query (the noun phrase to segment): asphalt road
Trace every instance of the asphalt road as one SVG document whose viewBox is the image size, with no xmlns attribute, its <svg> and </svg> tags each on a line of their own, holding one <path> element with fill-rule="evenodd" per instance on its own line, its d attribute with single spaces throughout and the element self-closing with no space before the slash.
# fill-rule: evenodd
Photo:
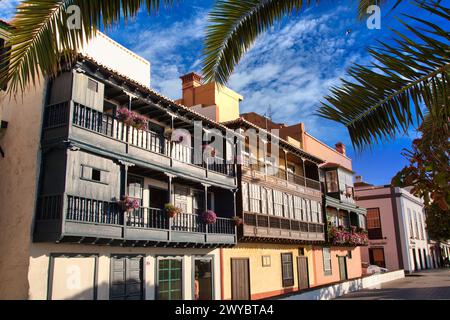
<svg viewBox="0 0 450 320">
<path fill-rule="evenodd" d="M 429 270 L 408 275 L 405 278 L 389 282 L 382 284 L 380 288 L 372 289 L 367 289 L 347 294 L 336 299 L 339 300 L 415 300 L 446 299 L 450 300 L 450 268 L 440 269 Z"/>
</svg>

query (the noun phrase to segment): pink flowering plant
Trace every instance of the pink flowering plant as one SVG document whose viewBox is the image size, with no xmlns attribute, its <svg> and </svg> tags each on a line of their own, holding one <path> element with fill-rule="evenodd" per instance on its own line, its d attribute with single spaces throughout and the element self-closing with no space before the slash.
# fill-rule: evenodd
<svg viewBox="0 0 450 320">
<path fill-rule="evenodd" d="M 131 126 L 135 127 L 135 128 L 140 130 L 144 130 L 147 128 L 148 124 L 148 118 L 138 113 L 134 113 L 132 117 L 133 120 Z"/>
<path fill-rule="evenodd" d="M 348 245 L 353 246 L 368 245 L 368 238 L 367 231 L 353 226 L 350 230 L 345 228 L 342 226 L 334 227 L 336 226 L 331 226 L 328 231 L 328 235 L 331 243 L 334 245 Z"/>
<path fill-rule="evenodd" d="M 117 116 L 118 120 L 127 124 L 131 125 L 132 120 L 133 116 L 133 112 L 127 108 L 123 107 L 118 109 L 117 110 Z"/>
<path fill-rule="evenodd" d="M 121 201 L 119 201 L 119 205 L 121 206 L 124 211 L 132 211 L 138 209 L 140 206 L 139 200 L 128 196 L 126 195 L 127 196 L 123 196 Z"/>
<path fill-rule="evenodd" d="M 147 128 L 148 120 L 148 118 L 143 115 L 140 114 L 130 110 L 124 107 L 117 109 L 117 116 L 118 120 L 126 124 L 138 129 L 143 130 Z"/>
<path fill-rule="evenodd" d="M 211 210 L 206 210 L 203 215 L 203 219 L 204 223 L 209 224 L 214 224 L 216 221 L 217 220 L 217 216 L 215 212 Z"/>
</svg>

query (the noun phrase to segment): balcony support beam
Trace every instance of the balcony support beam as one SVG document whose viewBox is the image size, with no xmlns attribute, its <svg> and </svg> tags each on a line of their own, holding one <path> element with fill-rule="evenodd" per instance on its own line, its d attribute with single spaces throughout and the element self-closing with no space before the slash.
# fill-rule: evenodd
<svg viewBox="0 0 450 320">
<path fill-rule="evenodd" d="M 288 166 L 287 160 L 287 156 L 288 152 L 285 148 L 283 151 L 284 151 L 284 155 L 285 167 L 285 171 L 286 181 L 288 181 L 288 169 L 287 164 Z"/>
</svg>

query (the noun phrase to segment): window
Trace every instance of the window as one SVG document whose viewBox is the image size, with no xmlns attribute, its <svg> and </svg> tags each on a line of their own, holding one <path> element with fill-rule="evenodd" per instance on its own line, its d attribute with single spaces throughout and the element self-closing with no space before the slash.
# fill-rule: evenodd
<svg viewBox="0 0 450 320">
<path fill-rule="evenodd" d="M 98 92 L 98 82 L 95 81 L 91 79 L 88 79 L 88 83 L 87 85 L 88 89 L 94 91 L 94 92 Z"/>
<path fill-rule="evenodd" d="M 413 219 L 412 214 L 410 209 L 408 207 L 407 211 L 409 223 L 409 228 L 410 238 L 414 238 L 414 232 L 413 223 Z"/>
<path fill-rule="evenodd" d="M 263 200 L 265 203 L 266 208 L 265 211 L 266 214 L 273 215 L 273 205 L 272 194 L 272 190 L 270 189 L 265 189 L 264 187 Z"/>
<path fill-rule="evenodd" d="M 158 279 L 157 284 L 157 300 L 182 300 L 182 260 L 175 258 L 159 258 L 157 266 L 157 275 Z"/>
<path fill-rule="evenodd" d="M 321 215 L 321 206 L 319 202 L 311 200 L 312 221 L 313 222 L 317 223 L 321 223 L 322 222 Z"/>
<path fill-rule="evenodd" d="M 333 170 L 334 171 L 327 171 L 326 174 L 326 179 L 327 191 L 328 193 L 332 193 L 339 192 L 338 182 L 337 175 L 337 171 Z"/>
<path fill-rule="evenodd" d="M 142 199 L 143 190 L 143 186 L 144 182 L 142 178 L 137 176 L 129 175 L 128 178 L 128 196 L 137 199 Z"/>
<path fill-rule="evenodd" d="M 298 197 L 299 196 L 294 196 L 294 218 L 298 220 L 302 220 L 302 214 L 303 216 L 302 209 L 302 198 Z"/>
<path fill-rule="evenodd" d="M 358 214 L 359 223 L 359 227 L 363 229 L 366 229 L 366 218 L 364 214 Z"/>
<path fill-rule="evenodd" d="M 307 200 L 303 199 L 302 201 L 303 205 L 303 216 L 304 216 L 302 220 L 305 221 L 309 221 L 309 216 L 308 207 L 307 202 L 308 204 Z"/>
<path fill-rule="evenodd" d="M 260 186 L 254 184 L 250 184 L 250 211 L 256 213 L 261 213 L 261 197 Z"/>
<path fill-rule="evenodd" d="M 273 190 L 273 194 L 274 210 L 274 215 L 277 216 L 283 216 L 283 193 L 279 191 L 275 190 Z"/>
<path fill-rule="evenodd" d="M 213 291 L 213 264 L 212 258 L 204 257 L 194 258 L 194 277 L 193 296 L 195 300 L 212 300 L 214 296 Z"/>
<path fill-rule="evenodd" d="M 248 184 L 246 183 L 242 183 L 242 199 L 243 211 L 249 211 L 248 193 Z"/>
<path fill-rule="evenodd" d="M 385 268 L 386 267 L 385 263 L 384 254 L 384 249 L 382 248 L 369 248 L 369 260 L 370 264 Z"/>
<path fill-rule="evenodd" d="M 290 202 L 289 195 L 284 193 L 283 194 L 283 217 L 288 218 L 290 217 Z"/>
<path fill-rule="evenodd" d="M 263 255 L 262 258 L 262 267 L 270 267 L 271 265 L 271 256 L 269 255 Z"/>
<path fill-rule="evenodd" d="M 282 253 L 281 255 L 282 269 L 282 283 L 283 287 L 287 287 L 292 286 L 294 285 L 293 266 L 293 257 L 292 253 Z"/>
<path fill-rule="evenodd" d="M 204 191 L 201 191 L 195 190 L 193 194 L 192 201 L 193 209 L 193 213 L 198 215 L 202 214 L 205 210 L 204 209 Z"/>
<path fill-rule="evenodd" d="M 92 169 L 92 174 L 91 179 L 95 181 L 101 181 L 101 171 L 97 169 Z"/>
<path fill-rule="evenodd" d="M 371 209 L 367 209 L 367 225 L 368 235 L 369 239 L 382 239 L 382 230 L 381 225 L 379 208 L 369 208 Z"/>
<path fill-rule="evenodd" d="M 97 168 L 94 168 L 88 165 L 81 165 L 81 179 L 86 180 L 93 182 L 99 182 L 97 183 L 107 184 L 107 181 L 108 171 Z"/>
<path fill-rule="evenodd" d="M 323 258 L 323 263 L 324 275 L 331 275 L 332 273 L 331 257 L 330 248 L 322 248 Z"/>
<path fill-rule="evenodd" d="M 418 223 L 417 218 L 417 214 L 415 210 L 413 214 L 414 220 L 414 230 L 415 238 L 418 239 L 419 237 Z"/>
<path fill-rule="evenodd" d="M 422 219 L 420 212 L 418 214 L 418 223 L 419 235 L 420 239 L 424 240 L 423 234 L 423 230 Z"/>
</svg>

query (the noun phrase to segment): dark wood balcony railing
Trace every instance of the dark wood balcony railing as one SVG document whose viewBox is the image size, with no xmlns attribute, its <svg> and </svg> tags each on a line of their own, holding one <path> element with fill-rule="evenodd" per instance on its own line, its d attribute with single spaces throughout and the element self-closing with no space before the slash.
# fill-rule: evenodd
<svg viewBox="0 0 450 320">
<path fill-rule="evenodd" d="M 305 232 L 318 233 L 324 234 L 324 225 L 320 223 L 315 223 L 307 222 L 280 217 L 268 215 L 249 213 L 244 213 L 244 225 L 267 228 L 289 230 Z"/>
<path fill-rule="evenodd" d="M 278 169 L 271 168 L 269 164 L 265 164 L 259 160 L 253 159 L 250 161 L 249 157 L 244 157 L 243 166 L 253 171 L 258 171 L 265 174 L 265 166 L 267 166 L 267 171 L 269 175 L 272 172 L 274 172 L 273 176 L 279 179 L 286 180 L 293 183 L 310 188 L 317 190 L 321 190 L 321 186 L 320 182 L 312 179 L 307 178 L 303 176 L 295 174 L 291 172 L 286 172 L 286 170 L 282 168 L 276 168 Z"/>
<path fill-rule="evenodd" d="M 221 157 L 213 157 L 201 163 L 195 163 L 194 158 L 194 148 L 178 143 L 172 142 L 160 134 L 147 130 L 143 130 L 135 128 L 120 121 L 114 115 L 98 111 L 78 103 L 73 103 L 73 114 L 72 121 L 73 125 L 101 134 L 116 140 L 121 141 L 145 150 L 167 156 L 182 162 L 202 167 L 211 171 L 230 176 L 235 176 L 235 169 L 234 164 L 225 162 Z M 67 102 L 45 107 L 44 129 L 49 129 L 65 125 L 67 125 L 67 121 L 71 103 Z"/>
<path fill-rule="evenodd" d="M 166 213 L 162 209 L 156 208 L 141 207 L 141 208 L 135 210 L 131 212 L 127 212 L 127 225 L 134 227 L 156 229 L 169 229 L 169 219 Z"/>
<path fill-rule="evenodd" d="M 167 246 L 177 246 L 181 243 L 196 247 L 207 245 L 213 247 L 234 245 L 236 241 L 236 227 L 232 218 L 217 217 L 215 224 L 207 224 L 196 214 L 181 213 L 173 218 L 169 217 L 163 209 L 142 207 L 129 212 L 123 212 L 119 204 L 113 201 L 104 201 L 78 196 L 58 194 L 42 196 L 38 199 L 34 237 L 34 241 L 43 242 L 56 242 L 95 243 L 121 245 L 127 243 L 140 246 L 149 244 Z"/>
<path fill-rule="evenodd" d="M 67 210 L 66 219 L 76 221 L 91 223 L 121 225 L 123 224 L 123 215 L 117 203 L 98 200 L 74 196 L 67 196 Z"/>
<path fill-rule="evenodd" d="M 66 220 L 98 224 L 124 225 L 124 215 L 126 218 L 125 225 L 130 227 L 152 229 L 160 229 L 199 233 L 228 234 L 234 235 L 235 231 L 234 220 L 227 218 L 217 217 L 215 224 L 205 224 L 197 214 L 181 213 L 170 219 L 163 209 L 143 207 L 124 214 L 117 202 L 103 201 L 82 197 L 67 195 L 67 203 Z M 59 218 L 62 207 L 62 195 L 40 196 L 38 208 L 38 220 L 49 220 Z"/>
</svg>

